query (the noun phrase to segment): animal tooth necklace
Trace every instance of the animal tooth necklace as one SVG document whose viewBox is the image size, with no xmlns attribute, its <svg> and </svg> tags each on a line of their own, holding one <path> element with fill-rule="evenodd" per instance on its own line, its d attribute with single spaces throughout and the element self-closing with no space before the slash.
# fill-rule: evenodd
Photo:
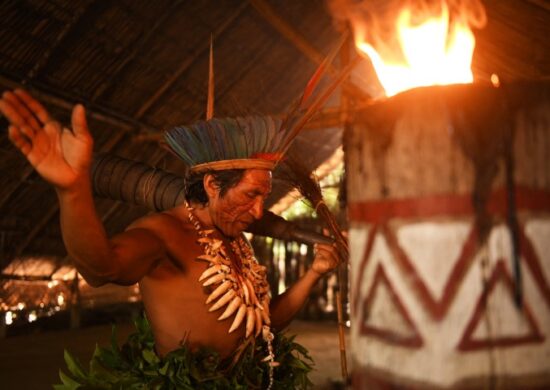
<svg viewBox="0 0 550 390">
<path fill-rule="evenodd" d="M 269 390 L 273 384 L 273 370 L 279 363 L 275 361 L 272 343 L 274 336 L 270 328 L 269 297 L 269 286 L 266 276 L 266 267 L 259 264 L 255 258 L 251 248 L 242 235 L 230 242 L 232 252 L 241 262 L 236 264 L 232 261 L 224 245 L 223 240 L 212 237 L 213 229 L 205 230 L 194 214 L 191 206 L 186 202 L 189 221 L 193 225 L 199 236 L 198 242 L 204 250 L 204 254 L 197 257 L 197 260 L 209 262 L 209 266 L 201 275 L 199 279 L 203 286 L 213 286 L 214 288 L 206 300 L 206 305 L 210 304 L 209 313 L 225 308 L 222 314 L 218 318 L 219 322 L 235 315 L 228 333 L 232 333 L 245 323 L 245 338 L 249 338 L 253 333 L 256 338 L 261 332 L 263 340 L 267 343 L 268 355 L 262 360 L 269 363 Z"/>
</svg>

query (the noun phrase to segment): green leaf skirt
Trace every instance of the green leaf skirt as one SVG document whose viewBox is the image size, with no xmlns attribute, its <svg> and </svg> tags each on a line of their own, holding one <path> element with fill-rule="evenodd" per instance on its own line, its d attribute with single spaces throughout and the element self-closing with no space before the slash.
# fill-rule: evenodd
<svg viewBox="0 0 550 390">
<path fill-rule="evenodd" d="M 116 339 L 116 330 L 113 326 L 111 346 L 106 348 L 97 346 L 90 362 L 88 372 L 69 352 L 65 351 L 65 359 L 69 374 L 59 371 L 62 384 L 54 385 L 55 390 L 92 389 L 266 389 L 269 383 L 269 365 L 261 360 L 267 356 L 267 346 L 263 340 L 257 339 L 253 342 L 247 343 L 230 358 L 222 360 L 216 351 L 206 348 L 192 352 L 185 346 L 173 351 L 161 358 L 155 353 L 153 335 L 146 318 L 140 318 L 135 321 L 136 332 L 130 335 L 122 346 L 118 346 Z M 294 336 L 289 337 L 283 334 L 277 334 L 273 343 L 275 358 L 280 365 L 274 368 L 273 389 L 306 389 L 312 386 L 307 374 L 312 370 L 313 361 L 305 348 L 294 341 Z"/>
</svg>

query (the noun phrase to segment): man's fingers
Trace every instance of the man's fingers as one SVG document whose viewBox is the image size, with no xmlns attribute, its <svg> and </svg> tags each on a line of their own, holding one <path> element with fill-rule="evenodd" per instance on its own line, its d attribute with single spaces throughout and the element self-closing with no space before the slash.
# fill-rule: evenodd
<svg viewBox="0 0 550 390">
<path fill-rule="evenodd" d="M 26 91 L 22 89 L 16 89 L 14 92 L 17 96 L 19 98 L 24 102 L 38 119 L 44 124 L 52 120 L 47 110 L 35 99 Z"/>
<path fill-rule="evenodd" d="M 6 99 L 5 100 L 6 93 L 4 93 L 2 99 L 0 99 L 0 110 L 9 121 L 9 122 L 18 127 L 26 124 L 23 118 L 11 103 Z"/>
<path fill-rule="evenodd" d="M 84 135 L 89 133 L 86 118 L 84 106 L 78 103 L 74 108 L 72 114 L 72 125 L 73 131 L 76 136 Z"/>
<path fill-rule="evenodd" d="M 334 248 L 333 244 L 316 243 L 314 247 L 317 250 L 332 251 Z"/>
<path fill-rule="evenodd" d="M 20 127 L 19 126 L 19 130 L 31 143 L 35 135 L 35 131 L 29 126 L 28 125 L 24 125 Z"/>
<path fill-rule="evenodd" d="M 53 139 L 59 136 L 62 130 L 60 123 L 55 121 L 48 121 L 44 126 L 44 131 L 47 136 L 51 139 Z"/>
<path fill-rule="evenodd" d="M 315 249 L 315 255 L 318 256 L 320 255 L 326 258 L 331 258 L 329 257 L 335 256 L 335 251 L 333 247 L 331 246 L 327 246 L 323 244 L 317 244 L 317 246 Z"/>
<path fill-rule="evenodd" d="M 26 103 L 19 99 L 17 95 L 10 91 L 3 92 L 2 99 L 10 105 L 12 110 L 15 115 L 14 119 L 15 119 L 14 123 L 18 126 L 28 125 L 33 127 L 36 130 L 40 129 L 41 126 L 37 119 L 27 106 Z"/>
<path fill-rule="evenodd" d="M 14 145 L 26 156 L 31 152 L 32 145 L 27 138 L 21 133 L 19 128 L 11 124 L 8 129 L 8 134 L 9 138 Z"/>
</svg>

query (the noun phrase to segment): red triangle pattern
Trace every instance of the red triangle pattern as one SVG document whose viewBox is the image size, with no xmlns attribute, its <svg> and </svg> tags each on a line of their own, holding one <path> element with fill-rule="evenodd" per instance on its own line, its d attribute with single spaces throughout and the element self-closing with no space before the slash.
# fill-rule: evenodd
<svg viewBox="0 0 550 390">
<path fill-rule="evenodd" d="M 405 307 L 389 280 L 381 264 L 378 264 L 372 284 L 363 303 L 363 307 L 360 325 L 360 334 L 365 335 L 372 336 L 382 340 L 390 344 L 413 348 L 420 348 L 423 344 L 423 340 Z M 411 332 L 411 334 L 403 335 L 391 330 L 378 328 L 367 323 L 369 310 L 376 296 L 377 291 L 382 285 L 386 287 L 390 294 L 391 299 L 396 309 Z"/>
<path fill-rule="evenodd" d="M 527 302 L 523 302 L 523 308 L 522 313 L 527 321 L 530 331 L 527 335 L 499 337 L 492 339 L 483 339 L 481 340 L 472 338 L 474 332 L 482 318 L 485 311 L 487 300 L 494 289 L 498 282 L 503 281 L 510 294 L 512 300 L 513 296 L 514 283 L 507 269 L 503 260 L 499 260 L 486 286 L 477 303 L 472 316 L 469 321 L 458 345 L 457 349 L 461 351 L 468 351 L 498 347 L 509 347 L 529 343 L 540 343 L 544 341 L 544 337 L 540 332 L 538 325 Z"/>
</svg>

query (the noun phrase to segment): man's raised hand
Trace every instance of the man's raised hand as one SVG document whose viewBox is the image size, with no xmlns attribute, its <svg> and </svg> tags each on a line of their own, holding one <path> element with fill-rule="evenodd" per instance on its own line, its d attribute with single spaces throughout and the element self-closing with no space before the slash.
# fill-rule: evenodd
<svg viewBox="0 0 550 390">
<path fill-rule="evenodd" d="M 88 130 L 84 108 L 81 104 L 74 107 L 72 115 L 72 130 L 62 127 L 59 122 L 55 121 L 41 104 L 25 91 L 20 89 L 4 92 L 0 101 L 0 110 L 10 122 L 9 131 L 9 137 L 12 142 L 26 157 L 39 174 L 46 180 L 61 190 L 67 190 L 78 184 L 80 180 L 87 180 L 88 178 L 93 146 L 93 140 Z"/>
</svg>

